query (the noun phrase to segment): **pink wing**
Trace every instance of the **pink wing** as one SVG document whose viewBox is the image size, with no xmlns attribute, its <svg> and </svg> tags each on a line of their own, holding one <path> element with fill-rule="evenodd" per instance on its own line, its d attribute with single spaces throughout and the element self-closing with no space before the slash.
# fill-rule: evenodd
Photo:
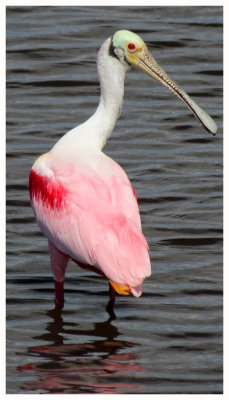
<svg viewBox="0 0 229 400">
<path fill-rule="evenodd" d="M 50 152 L 36 161 L 30 175 L 30 192 L 32 204 L 36 218 L 41 230 L 56 247 L 76 261 L 95 266 L 105 274 L 108 279 L 119 284 L 126 284 L 133 288 L 141 284 L 143 279 L 151 274 L 151 269 L 147 242 L 142 233 L 138 206 L 135 193 L 125 173 L 119 165 L 102 153 L 98 155 L 95 163 L 96 167 L 92 168 L 82 162 L 78 163 L 64 162 L 54 157 Z"/>
</svg>

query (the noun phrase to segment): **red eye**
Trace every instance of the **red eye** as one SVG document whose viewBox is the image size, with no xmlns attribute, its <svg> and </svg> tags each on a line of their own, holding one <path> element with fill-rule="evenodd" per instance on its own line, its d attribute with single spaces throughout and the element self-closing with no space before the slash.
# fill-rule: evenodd
<svg viewBox="0 0 229 400">
<path fill-rule="evenodd" d="M 136 47 L 135 44 L 131 43 L 128 44 L 128 49 L 131 51 L 135 50 Z"/>
</svg>

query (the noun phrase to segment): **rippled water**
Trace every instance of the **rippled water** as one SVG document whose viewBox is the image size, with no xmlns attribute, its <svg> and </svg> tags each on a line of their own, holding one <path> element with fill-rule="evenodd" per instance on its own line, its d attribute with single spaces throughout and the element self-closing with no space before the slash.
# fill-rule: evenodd
<svg viewBox="0 0 229 400">
<path fill-rule="evenodd" d="M 7 12 L 7 393 L 170 393 L 222 393 L 222 7 L 8 7 Z M 30 206 L 28 190 L 28 179 L 30 168 L 37 157 L 48 150 L 66 132 L 89 117 L 98 105 L 99 89 L 95 60 L 100 45 L 118 29 L 130 29 L 141 35 L 157 60 L 174 80 L 195 99 L 197 103 L 213 116 L 220 129 L 214 138 L 200 126 L 183 104 L 157 83 L 135 71 L 127 74 L 123 111 L 105 151 L 127 171 L 139 199 L 143 228 L 149 243 L 152 263 L 152 276 L 146 280 L 142 298 L 118 296 L 115 310 L 117 319 L 111 320 L 105 310 L 107 299 L 107 285 L 102 278 L 79 269 L 73 263 L 68 266 L 65 287 L 65 309 L 61 312 L 54 309 L 54 292 L 46 240 L 39 231 Z"/>
</svg>

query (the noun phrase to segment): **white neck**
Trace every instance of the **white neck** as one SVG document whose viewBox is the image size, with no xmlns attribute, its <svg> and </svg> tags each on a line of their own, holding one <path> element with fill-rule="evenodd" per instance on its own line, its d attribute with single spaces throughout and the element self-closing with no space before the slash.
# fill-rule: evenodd
<svg viewBox="0 0 229 400">
<path fill-rule="evenodd" d="M 98 107 L 93 115 L 85 122 L 81 125 L 73 129 L 61 138 L 57 144 L 53 147 L 52 151 L 57 151 L 64 147 L 65 149 L 69 148 L 72 151 L 77 148 L 81 150 L 84 148 L 92 147 L 101 150 L 104 146 L 112 131 L 119 116 L 122 106 L 124 91 L 124 84 L 125 74 L 128 69 L 128 67 L 115 58 L 110 56 L 108 51 L 111 39 L 110 38 L 105 41 L 99 52 L 97 60 L 101 91 L 100 100 Z"/>
<path fill-rule="evenodd" d="M 100 68 L 98 63 L 98 69 L 100 81 L 101 94 L 100 95 L 100 101 L 97 109 L 90 119 L 85 122 L 81 127 L 87 130 L 85 133 L 84 131 L 86 140 L 92 141 L 101 149 L 103 148 L 111 134 L 114 128 L 116 122 L 120 114 L 123 102 L 124 88 L 125 71 L 123 69 L 117 70 L 106 68 Z"/>
</svg>

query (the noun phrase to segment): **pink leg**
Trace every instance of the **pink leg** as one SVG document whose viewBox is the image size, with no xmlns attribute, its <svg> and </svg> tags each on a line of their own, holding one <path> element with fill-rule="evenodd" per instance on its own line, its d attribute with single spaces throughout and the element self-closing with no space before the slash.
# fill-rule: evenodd
<svg viewBox="0 0 229 400">
<path fill-rule="evenodd" d="M 110 283 L 109 281 L 109 297 L 110 299 L 107 305 L 106 310 L 110 316 L 112 320 L 113 319 L 116 319 L 116 316 L 114 312 L 115 296 L 115 291 L 111 284 Z"/>
<path fill-rule="evenodd" d="M 64 304 L 64 281 L 60 282 L 59 282 L 55 280 L 55 303 L 58 308 L 62 308 Z"/>
<path fill-rule="evenodd" d="M 49 241 L 48 243 L 49 245 L 50 261 L 55 283 L 55 303 L 57 307 L 63 307 L 64 303 L 64 279 L 68 261 L 69 260 L 69 256 L 63 253 L 59 250 Z"/>
<path fill-rule="evenodd" d="M 110 283 L 109 281 L 109 295 L 111 302 L 112 300 L 114 304 L 115 301 L 115 291 L 113 287 Z"/>
<path fill-rule="evenodd" d="M 107 305 L 106 309 L 109 314 L 111 318 L 111 319 L 115 319 L 116 317 L 114 312 L 113 309 L 115 301 L 115 291 L 113 287 L 109 281 L 109 301 Z M 74 259 L 72 259 L 75 263 L 83 269 L 87 270 L 92 271 L 106 278 L 105 274 L 97 268 L 91 265 L 87 265 L 80 262 Z"/>
</svg>

